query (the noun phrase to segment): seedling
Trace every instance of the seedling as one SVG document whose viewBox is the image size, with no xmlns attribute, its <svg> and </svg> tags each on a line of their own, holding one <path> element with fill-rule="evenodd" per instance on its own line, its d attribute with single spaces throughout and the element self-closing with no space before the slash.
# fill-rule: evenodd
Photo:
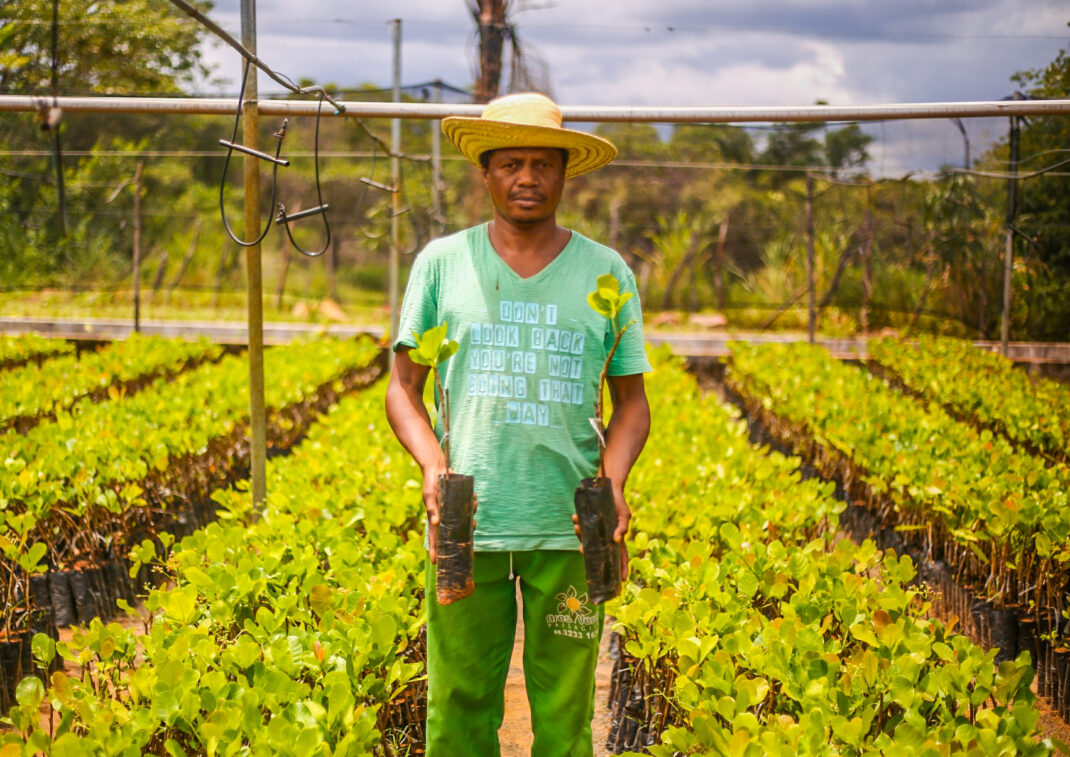
<svg viewBox="0 0 1070 757">
<path fill-rule="evenodd" d="M 460 344 L 447 338 L 448 324 L 444 322 L 439 326 L 429 329 L 422 334 L 412 333 L 418 345 L 409 354 L 414 363 L 430 367 L 433 374 L 443 421 L 444 434 L 442 441 L 447 473 L 438 477 L 439 521 L 436 537 L 437 558 L 436 583 L 436 596 L 439 603 L 445 605 L 466 597 L 474 591 L 473 565 L 474 561 L 473 525 L 474 505 L 474 477 L 452 473 L 450 451 L 450 415 L 449 392 L 443 388 L 439 366 L 457 352 Z"/>
<path fill-rule="evenodd" d="M 429 329 L 422 334 L 412 333 L 417 343 L 416 348 L 410 351 L 409 356 L 414 363 L 429 367 L 433 373 L 436 389 L 439 397 L 444 426 L 443 448 L 447 470 L 450 470 L 450 451 L 449 447 L 450 431 L 449 396 L 443 387 L 438 366 L 457 352 L 459 348 L 459 342 L 447 338 L 448 323 L 444 322 L 439 326 Z"/>
<path fill-rule="evenodd" d="M 618 280 L 611 274 L 604 274 L 597 279 L 597 287 L 587 298 L 591 308 L 609 320 L 614 337 L 614 342 L 606 357 L 599 376 L 593 416 L 589 420 L 597 436 L 599 451 L 597 477 L 583 479 L 575 492 L 574 503 L 579 522 L 586 570 L 588 595 L 593 603 L 598 604 L 619 594 L 621 586 L 620 563 L 620 549 L 612 538 L 617 525 L 617 515 L 613 497 L 611 480 L 605 476 L 604 458 L 606 445 L 602 400 L 609 366 L 624 334 L 635 321 L 629 321 L 622 325 L 620 319 L 623 306 L 633 295 L 628 292 L 622 292 Z"/>
<path fill-rule="evenodd" d="M 634 294 L 621 291 L 617 279 L 610 273 L 598 277 L 596 290 L 588 294 L 588 303 L 592 309 L 609 320 L 614 334 L 614 342 L 606 358 L 600 373 L 593 417 L 590 421 L 596 432 L 599 444 L 598 478 L 604 477 L 605 436 L 603 418 L 603 397 L 608 368 L 624 334 L 636 321 L 632 320 L 620 325 L 620 315 L 624 305 Z"/>
</svg>

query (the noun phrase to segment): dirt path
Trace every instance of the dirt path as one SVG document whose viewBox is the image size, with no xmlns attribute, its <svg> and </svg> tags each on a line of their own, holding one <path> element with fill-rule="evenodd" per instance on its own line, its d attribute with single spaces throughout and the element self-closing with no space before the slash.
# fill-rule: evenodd
<svg viewBox="0 0 1070 757">
<path fill-rule="evenodd" d="M 499 731 L 502 757 L 528 757 L 531 753 L 532 740 L 530 710 L 527 702 L 522 663 L 524 633 L 523 620 L 518 618 L 517 629 L 505 692 L 505 715 L 503 724 Z M 613 662 L 608 657 L 608 623 L 607 630 L 603 635 L 596 676 L 595 711 L 592 726 L 595 757 L 607 757 L 610 753 L 605 747 L 608 736 L 610 721 L 607 703 Z M 518 603 L 522 601 L 518 595 Z"/>
</svg>

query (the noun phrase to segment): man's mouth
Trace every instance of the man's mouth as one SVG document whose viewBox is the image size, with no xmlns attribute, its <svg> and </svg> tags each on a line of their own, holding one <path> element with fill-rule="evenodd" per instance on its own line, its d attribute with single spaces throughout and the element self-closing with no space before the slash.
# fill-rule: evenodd
<svg viewBox="0 0 1070 757">
<path fill-rule="evenodd" d="M 521 204 L 537 204 L 542 202 L 546 199 L 540 195 L 514 195 L 511 199 L 515 202 Z"/>
</svg>

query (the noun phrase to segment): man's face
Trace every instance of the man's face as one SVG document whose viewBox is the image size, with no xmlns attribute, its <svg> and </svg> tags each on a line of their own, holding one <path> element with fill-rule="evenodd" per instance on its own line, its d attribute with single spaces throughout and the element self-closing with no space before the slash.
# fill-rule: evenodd
<svg viewBox="0 0 1070 757">
<path fill-rule="evenodd" d="M 484 183 L 499 214 L 517 226 L 531 226 L 553 217 L 562 194 L 565 178 L 564 158 L 557 148 L 510 148 L 496 150 L 491 154 L 487 168 L 483 171 Z"/>
</svg>

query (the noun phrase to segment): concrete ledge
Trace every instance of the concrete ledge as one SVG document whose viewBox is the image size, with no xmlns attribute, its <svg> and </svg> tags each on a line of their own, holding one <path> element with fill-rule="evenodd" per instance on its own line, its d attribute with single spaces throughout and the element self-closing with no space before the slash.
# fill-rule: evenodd
<svg viewBox="0 0 1070 757">
<path fill-rule="evenodd" d="M 133 330 L 131 321 L 115 319 L 0 318 L 0 333 L 13 334 L 31 332 L 53 337 L 76 340 L 109 340 L 126 338 Z M 192 340 L 202 336 L 221 344 L 248 344 L 248 325 L 238 322 L 168 321 L 142 321 L 140 331 L 145 334 Z M 264 323 L 264 343 L 271 345 L 287 343 L 297 338 L 319 334 L 328 334 L 339 337 L 352 337 L 362 334 L 368 334 L 381 339 L 384 330 L 377 326 L 346 325 L 330 324 Z"/>
<path fill-rule="evenodd" d="M 0 318 L 0 333 L 13 334 L 31 332 L 72 340 L 108 340 L 125 338 L 133 331 L 130 320 L 101 319 L 11 318 Z M 728 344 L 733 341 L 776 343 L 805 341 L 805 335 L 751 332 L 734 334 L 699 332 L 646 332 L 647 341 L 654 345 L 668 344 L 675 354 L 695 358 L 724 357 L 728 355 Z M 140 328 L 143 333 L 179 338 L 192 339 L 203 336 L 222 344 L 242 345 L 248 343 L 247 326 L 239 322 L 176 321 L 143 321 Z M 318 334 L 348 337 L 366 333 L 381 339 L 386 331 L 380 326 L 336 324 L 329 325 L 273 322 L 264 324 L 264 343 L 270 345 L 286 343 L 296 338 Z M 1041 364 L 1070 364 L 1070 342 L 1011 342 L 1008 346 L 1010 359 L 1018 363 Z M 840 359 L 866 359 L 868 355 L 865 338 L 819 338 L 815 341 Z M 1000 349 L 1000 342 L 975 340 L 976 346 L 995 351 Z"/>
</svg>

